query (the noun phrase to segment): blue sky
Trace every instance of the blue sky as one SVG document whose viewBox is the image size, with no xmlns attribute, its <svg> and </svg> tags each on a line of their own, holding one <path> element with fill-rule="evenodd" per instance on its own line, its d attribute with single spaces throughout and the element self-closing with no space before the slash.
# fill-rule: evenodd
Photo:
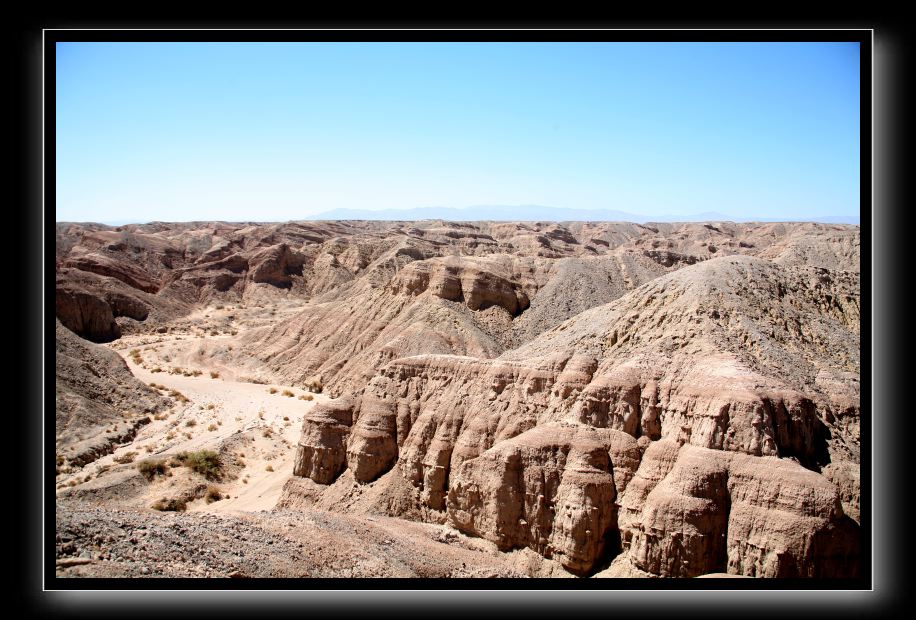
<svg viewBox="0 0 916 620">
<path fill-rule="evenodd" d="M 291 220 L 336 208 L 364 209 L 536 204 L 579 209 L 609 209 L 648 214 L 686 214 L 715 210 L 735 217 L 788 218 L 859 215 L 859 48 L 854 43 L 57 43 L 57 221 Z"/>
</svg>

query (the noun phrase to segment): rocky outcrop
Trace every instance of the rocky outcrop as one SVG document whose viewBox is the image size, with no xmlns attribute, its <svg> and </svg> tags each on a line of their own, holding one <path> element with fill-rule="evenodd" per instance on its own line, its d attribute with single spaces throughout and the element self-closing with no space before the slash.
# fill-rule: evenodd
<svg viewBox="0 0 916 620">
<path fill-rule="evenodd" d="M 293 283 L 292 276 L 302 276 L 304 259 L 301 255 L 293 252 L 287 244 L 278 244 L 278 245 L 259 251 L 249 259 L 251 280 L 256 283 L 267 283 L 280 288 L 291 288 Z"/>
<path fill-rule="evenodd" d="M 167 297 L 151 294 L 130 286 L 120 279 L 78 269 L 65 267 L 58 270 L 56 278 L 56 317 L 70 330 L 89 340 L 96 342 L 109 342 L 120 337 L 122 329 L 114 319 L 124 316 L 137 322 L 147 322 L 150 327 L 156 327 L 169 320 L 187 313 L 190 309 L 186 304 Z"/>
<path fill-rule="evenodd" d="M 632 566 L 653 576 L 691 577 L 716 572 L 758 577 L 851 577 L 858 573 L 859 535 L 857 525 L 842 512 L 838 489 L 825 478 L 789 460 L 772 457 L 756 457 L 688 445 L 680 446 L 667 439 L 651 444 L 631 484 L 621 498 L 619 522 L 623 552 Z"/>
<path fill-rule="evenodd" d="M 117 279 L 132 287 L 148 293 L 157 293 L 159 285 L 152 276 L 143 269 L 122 260 L 118 260 L 107 255 L 95 253 L 72 256 L 63 262 L 63 267 L 73 268 Z"/>
<path fill-rule="evenodd" d="M 120 337 L 120 329 L 114 319 L 111 307 L 105 300 L 85 291 L 75 290 L 70 287 L 58 287 L 56 291 L 55 307 L 57 319 L 68 329 L 93 342 L 109 342 Z"/>
<path fill-rule="evenodd" d="M 659 487 L 641 482 L 622 503 L 620 534 L 632 566 L 646 574 L 691 576 L 726 570 L 730 552 L 745 559 L 732 570 L 745 574 L 816 574 L 831 554 L 856 554 L 837 487 L 819 473 L 826 465 L 858 459 L 857 404 L 848 393 L 825 388 L 858 364 L 854 275 L 774 265 L 759 259 L 732 256 L 708 260 L 651 281 L 604 307 L 589 310 L 494 360 L 452 355 L 421 355 L 390 361 L 364 388 L 347 445 L 347 465 L 356 483 L 391 484 L 389 474 L 406 478 L 429 514 L 446 513 L 459 529 L 490 539 L 502 548 L 525 546 L 560 560 L 572 571 L 589 571 L 600 558 L 614 514 L 580 509 L 620 495 L 612 454 L 608 464 L 583 441 L 570 441 L 562 457 L 576 463 L 560 493 L 563 475 L 546 472 L 542 464 L 558 459 L 551 446 L 530 443 L 560 423 L 621 436 L 648 446 L 646 479 Z M 758 468 L 772 462 L 786 464 L 785 477 L 804 475 L 838 499 L 835 508 L 796 515 L 810 525 L 806 535 L 784 545 L 803 544 L 791 561 L 771 559 L 786 551 L 764 549 L 759 562 L 746 560 L 757 551 L 721 538 L 744 508 L 740 494 L 750 481 L 734 487 L 736 464 L 753 457 Z M 526 476 L 556 483 L 544 500 L 560 497 L 569 507 L 560 521 L 548 518 L 515 496 L 529 486 Z M 854 476 L 845 475 L 842 498 L 852 505 Z M 807 316 L 804 333 L 795 330 L 795 318 Z M 662 523 L 677 541 L 667 543 L 661 526 L 645 523 Z M 718 455 L 694 464 L 691 454 Z"/>
<path fill-rule="evenodd" d="M 476 458 L 464 462 L 456 473 L 448 494 L 448 521 L 462 531 L 491 540 L 504 550 L 520 547 L 529 547 L 548 557 L 554 557 L 574 573 L 588 572 L 604 551 L 609 532 L 616 531 L 616 495 L 624 490 L 639 461 L 639 451 L 634 438 L 616 431 L 573 425 L 547 424 L 500 443 Z"/>
<path fill-rule="evenodd" d="M 346 466 L 346 443 L 352 422 L 353 405 L 348 399 L 340 399 L 316 404 L 304 418 L 302 435 L 299 441 L 293 472 L 295 476 L 307 477 L 321 484 L 328 484 L 334 481 Z"/>
<path fill-rule="evenodd" d="M 111 451 L 113 445 L 130 439 L 139 427 L 149 421 L 148 416 L 166 407 L 168 403 L 153 390 L 133 376 L 122 358 L 114 352 L 80 338 L 58 321 L 56 329 L 56 398 L 55 403 L 57 452 L 76 465 L 81 465 Z"/>
<path fill-rule="evenodd" d="M 486 269 L 495 267 L 484 262 L 470 259 L 457 259 L 451 258 L 433 259 L 411 263 L 395 276 L 391 284 L 391 289 L 395 294 L 418 295 L 427 291 L 440 298 L 452 301 L 463 301 L 470 310 L 483 310 L 492 306 L 501 307 L 513 316 L 521 313 L 529 304 L 528 296 L 522 291 L 522 285 Z"/>
</svg>

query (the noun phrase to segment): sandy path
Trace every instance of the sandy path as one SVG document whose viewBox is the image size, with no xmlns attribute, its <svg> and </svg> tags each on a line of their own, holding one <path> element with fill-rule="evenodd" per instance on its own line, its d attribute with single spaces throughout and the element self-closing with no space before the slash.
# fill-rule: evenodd
<svg viewBox="0 0 916 620">
<path fill-rule="evenodd" d="M 134 441 L 97 462 L 99 467 L 112 462 L 114 458 L 131 451 L 138 452 L 138 458 L 205 449 L 216 450 L 220 443 L 244 432 L 252 440 L 244 449 L 245 469 L 238 480 L 218 484 L 222 492 L 229 495 L 228 499 L 207 504 L 201 499 L 188 505 L 188 510 L 223 511 L 255 511 L 273 508 L 291 471 L 304 415 L 317 403 L 328 399 L 327 395 L 311 393 L 312 401 L 302 400 L 297 397 L 310 394 L 299 388 L 277 384 L 264 385 L 210 377 L 208 369 L 201 367 L 203 374 L 196 377 L 170 374 L 166 372 L 153 373 L 134 362 L 126 347 L 118 351 L 136 377 L 147 384 L 153 383 L 181 393 L 189 400 L 185 403 L 177 402 L 173 411 L 166 419 L 154 420 L 139 431 Z M 183 346 L 196 347 L 194 339 L 181 341 Z M 293 392 L 293 397 L 283 395 L 284 391 Z M 139 346 L 142 355 L 146 347 Z"/>
</svg>

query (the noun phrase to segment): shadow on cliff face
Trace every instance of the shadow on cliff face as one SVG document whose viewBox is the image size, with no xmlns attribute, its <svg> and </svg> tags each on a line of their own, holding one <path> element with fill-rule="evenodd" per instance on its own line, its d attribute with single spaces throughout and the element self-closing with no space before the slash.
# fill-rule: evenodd
<svg viewBox="0 0 916 620">
<path fill-rule="evenodd" d="M 828 443 L 832 436 L 831 431 L 818 414 L 817 406 L 810 399 L 802 399 L 797 402 L 788 404 L 782 400 L 775 402 L 768 400 L 763 401 L 765 409 L 770 418 L 775 442 L 781 458 L 794 457 L 805 468 L 818 472 L 831 461 L 828 449 Z"/>
<path fill-rule="evenodd" d="M 604 539 L 604 549 L 600 558 L 596 560 L 591 570 L 584 574 L 573 573 L 581 577 L 589 577 L 609 568 L 613 561 L 619 556 L 622 551 L 621 533 L 616 523 L 607 529 Z"/>
</svg>

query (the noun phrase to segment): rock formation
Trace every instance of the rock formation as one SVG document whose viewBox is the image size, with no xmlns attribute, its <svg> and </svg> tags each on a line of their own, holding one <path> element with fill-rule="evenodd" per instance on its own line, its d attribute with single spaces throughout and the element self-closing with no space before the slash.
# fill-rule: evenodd
<svg viewBox="0 0 916 620">
<path fill-rule="evenodd" d="M 272 306 L 242 330 L 198 335 L 182 359 L 216 363 L 236 375 L 331 395 L 306 413 L 280 506 L 388 515 L 448 526 L 506 552 L 528 553 L 575 575 L 682 577 L 722 574 L 758 577 L 848 577 L 858 575 L 860 488 L 860 292 L 858 227 L 825 224 L 733 223 L 361 222 L 198 223 L 126 225 L 57 224 L 58 447 L 87 442 L 70 461 L 78 462 L 105 449 L 95 436 L 128 437 L 130 426 L 160 406 L 157 395 L 137 382 L 95 343 L 165 332 L 231 303 L 248 309 Z M 138 414 L 113 431 L 109 430 L 127 407 Z"/>
</svg>

